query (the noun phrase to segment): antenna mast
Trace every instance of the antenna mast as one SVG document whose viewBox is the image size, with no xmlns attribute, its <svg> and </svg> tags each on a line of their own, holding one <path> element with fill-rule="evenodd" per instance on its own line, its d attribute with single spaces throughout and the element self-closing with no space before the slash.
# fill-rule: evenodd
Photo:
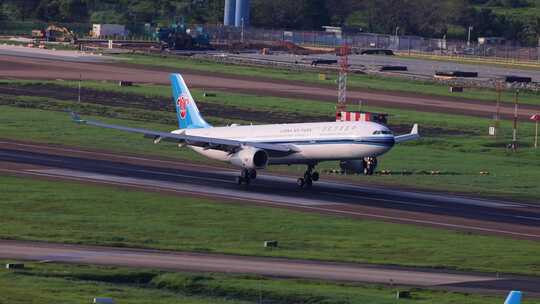
<svg viewBox="0 0 540 304">
<path fill-rule="evenodd" d="M 340 68 L 338 80 L 338 101 L 336 109 L 336 115 L 340 114 L 342 111 L 346 111 L 347 107 L 347 77 L 349 65 L 348 57 L 350 53 L 350 46 L 345 42 L 338 50 Z"/>
</svg>

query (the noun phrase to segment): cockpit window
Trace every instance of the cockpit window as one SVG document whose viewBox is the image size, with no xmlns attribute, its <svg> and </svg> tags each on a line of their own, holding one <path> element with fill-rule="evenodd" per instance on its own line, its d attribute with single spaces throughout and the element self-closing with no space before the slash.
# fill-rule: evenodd
<svg viewBox="0 0 540 304">
<path fill-rule="evenodd" d="M 392 132 L 388 130 L 377 130 L 373 132 L 373 135 L 378 135 L 382 134 L 387 135 L 392 135 Z"/>
</svg>

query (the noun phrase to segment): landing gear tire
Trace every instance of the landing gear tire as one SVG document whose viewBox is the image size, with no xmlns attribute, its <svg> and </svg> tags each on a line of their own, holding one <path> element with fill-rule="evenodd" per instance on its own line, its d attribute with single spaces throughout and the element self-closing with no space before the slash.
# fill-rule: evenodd
<svg viewBox="0 0 540 304">
<path fill-rule="evenodd" d="M 297 180 L 297 185 L 302 188 L 308 188 L 312 187 L 314 181 L 318 181 L 319 179 L 319 173 L 317 172 L 312 172 L 314 168 L 314 165 L 308 165 L 308 168 L 304 174 L 304 177 Z"/>
<path fill-rule="evenodd" d="M 257 175 L 257 174 L 256 170 L 252 169 L 253 170 L 249 170 L 249 179 L 254 180 L 256 179 Z"/>
<path fill-rule="evenodd" d="M 243 184 L 248 185 L 252 182 L 250 181 L 256 179 L 257 175 L 257 174 L 256 170 L 252 169 L 251 170 L 245 169 L 243 169 L 241 173 L 241 175 L 236 178 L 236 183 L 237 181 L 238 185 L 242 185 Z"/>
</svg>

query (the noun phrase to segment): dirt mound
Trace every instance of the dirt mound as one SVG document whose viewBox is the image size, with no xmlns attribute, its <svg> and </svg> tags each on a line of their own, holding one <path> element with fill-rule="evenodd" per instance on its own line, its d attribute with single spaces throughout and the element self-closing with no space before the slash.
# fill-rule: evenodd
<svg viewBox="0 0 540 304">
<path fill-rule="evenodd" d="M 330 53 L 329 51 L 312 49 L 307 48 L 299 46 L 289 41 L 279 41 L 275 43 L 274 44 L 271 49 L 275 51 L 286 51 L 292 54 L 299 55 L 304 55 L 321 54 Z"/>
</svg>

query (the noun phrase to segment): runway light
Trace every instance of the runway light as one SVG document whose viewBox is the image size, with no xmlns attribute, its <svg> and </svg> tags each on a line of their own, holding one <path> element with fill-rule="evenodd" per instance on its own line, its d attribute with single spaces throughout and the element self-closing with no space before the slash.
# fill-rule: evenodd
<svg viewBox="0 0 540 304">
<path fill-rule="evenodd" d="M 24 264 L 22 263 L 7 263 L 6 265 L 6 269 L 24 269 Z"/>
<path fill-rule="evenodd" d="M 274 240 L 269 240 L 271 241 L 265 241 L 264 243 L 264 247 L 267 248 L 277 248 L 278 246 L 278 241 Z"/>
<path fill-rule="evenodd" d="M 411 295 L 410 291 L 397 291 L 396 295 L 396 299 L 410 299 L 411 297 Z"/>
<path fill-rule="evenodd" d="M 112 298 L 97 297 L 93 299 L 93 303 L 98 304 L 114 304 L 114 302 Z"/>
</svg>

